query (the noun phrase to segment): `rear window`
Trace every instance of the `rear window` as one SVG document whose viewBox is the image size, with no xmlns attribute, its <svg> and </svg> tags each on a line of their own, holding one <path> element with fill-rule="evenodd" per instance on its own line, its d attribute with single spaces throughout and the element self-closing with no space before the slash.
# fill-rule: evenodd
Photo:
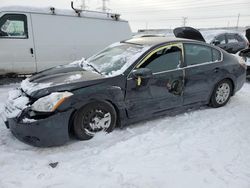
<svg viewBox="0 0 250 188">
<path fill-rule="evenodd" d="M 236 34 L 227 34 L 227 37 L 228 43 L 238 43 L 239 42 L 236 36 Z"/>
<path fill-rule="evenodd" d="M 185 61 L 187 66 L 195 65 L 204 63 L 211 62 L 213 61 L 212 48 L 210 47 L 197 44 L 184 44 L 185 54 Z M 216 55 L 216 52 L 214 52 L 215 54 L 215 59 L 218 58 L 219 58 L 217 53 Z M 217 54 L 217 58 L 216 56 Z"/>
<path fill-rule="evenodd" d="M 212 58 L 214 62 L 219 61 L 221 61 L 221 52 L 219 50 L 213 49 L 212 50 Z"/>
</svg>

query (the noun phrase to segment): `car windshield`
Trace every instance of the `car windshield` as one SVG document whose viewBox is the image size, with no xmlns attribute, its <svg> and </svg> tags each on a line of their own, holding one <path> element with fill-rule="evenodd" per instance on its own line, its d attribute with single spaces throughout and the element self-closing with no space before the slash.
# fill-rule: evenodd
<svg viewBox="0 0 250 188">
<path fill-rule="evenodd" d="M 125 69 L 129 67 L 133 61 L 137 58 L 145 51 L 145 47 L 139 45 L 124 43 L 120 43 L 120 44 L 113 46 L 111 46 L 107 48 L 101 52 L 87 59 L 87 64 L 88 64 L 93 67 L 100 73 L 104 75 L 112 75 L 122 73 L 126 70 Z"/>
</svg>

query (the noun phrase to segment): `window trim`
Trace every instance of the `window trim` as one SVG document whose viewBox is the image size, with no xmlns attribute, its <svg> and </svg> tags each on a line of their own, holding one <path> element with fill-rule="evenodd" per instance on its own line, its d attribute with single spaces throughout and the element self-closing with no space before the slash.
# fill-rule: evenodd
<svg viewBox="0 0 250 188">
<path fill-rule="evenodd" d="M 224 59 L 222 51 L 220 49 L 207 45 L 201 44 L 190 42 L 183 42 L 184 54 L 184 68 L 196 67 L 197 66 L 206 65 L 216 63 L 221 63 L 223 60 Z M 184 45 L 186 44 L 191 44 L 204 46 L 210 48 L 211 48 L 212 58 L 213 60 L 213 53 L 212 51 L 213 49 L 219 51 L 221 55 L 220 57 L 222 58 L 218 61 L 206 62 L 193 65 L 187 65 L 185 60 L 186 58 L 185 54 L 185 50 Z"/>
<path fill-rule="evenodd" d="M 150 51 L 145 55 L 141 58 L 141 59 L 132 69 L 129 73 L 127 77 L 127 80 L 132 80 L 131 75 L 133 71 L 133 70 L 137 69 L 150 58 L 153 54 L 170 46 L 177 45 L 179 45 L 182 51 L 181 56 L 181 62 L 180 60 L 179 65 L 180 67 L 175 69 L 163 71 L 161 71 L 153 73 L 151 74 L 155 75 L 167 72 L 170 72 L 178 70 L 183 70 L 184 66 L 184 47 L 182 42 L 169 42 L 171 43 L 160 45 L 162 46 L 158 46 Z"/>
<path fill-rule="evenodd" d="M 24 16 L 25 19 L 23 20 L 24 22 L 24 30 L 26 37 L 22 37 L 12 36 L 14 37 L 6 36 L 0 36 L 0 40 L 3 39 L 24 39 L 22 40 L 27 39 L 29 39 L 28 24 L 28 19 L 26 14 L 11 13 L 7 13 L 3 15 L 2 15 L 0 19 L 0 23 L 1 21 L 1 19 L 5 16 Z"/>
</svg>

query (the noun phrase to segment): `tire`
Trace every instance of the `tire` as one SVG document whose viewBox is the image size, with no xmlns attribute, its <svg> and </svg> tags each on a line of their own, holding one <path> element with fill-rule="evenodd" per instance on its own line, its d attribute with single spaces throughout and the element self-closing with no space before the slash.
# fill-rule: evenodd
<svg viewBox="0 0 250 188">
<path fill-rule="evenodd" d="M 115 128 L 117 120 L 117 116 L 116 111 L 112 104 L 108 102 L 104 101 L 96 101 L 90 103 L 86 105 L 77 112 L 73 123 L 73 130 L 75 135 L 77 139 L 82 140 L 88 140 L 94 137 L 94 135 L 98 132 L 103 131 L 108 133 L 113 131 L 112 130 Z"/>
<path fill-rule="evenodd" d="M 227 104 L 229 100 L 232 95 L 233 89 L 233 85 L 231 81 L 227 79 L 225 79 L 216 84 L 216 85 L 212 94 L 210 102 L 210 106 L 214 108 L 218 108 L 223 106 Z"/>
</svg>

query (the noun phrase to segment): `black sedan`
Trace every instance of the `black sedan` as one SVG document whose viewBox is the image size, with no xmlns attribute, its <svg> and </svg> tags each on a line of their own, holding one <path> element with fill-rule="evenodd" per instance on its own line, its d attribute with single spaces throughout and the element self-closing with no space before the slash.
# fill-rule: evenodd
<svg viewBox="0 0 250 188">
<path fill-rule="evenodd" d="M 209 105 L 215 108 L 224 106 L 235 93 L 243 86 L 246 76 L 246 66 L 243 60 L 232 55 L 217 47 L 198 41 L 184 39 L 159 37 L 144 37 L 125 41 L 112 45 L 93 57 L 69 65 L 56 67 L 39 73 L 23 81 L 20 88 L 10 93 L 9 100 L 6 105 L 6 125 L 17 138 L 32 145 L 42 147 L 62 145 L 69 140 L 71 134 L 81 140 L 87 140 L 93 137 L 99 131 L 111 132 L 116 127 L 122 127 L 137 121 L 167 114 L 178 109 L 189 108 L 195 105 Z"/>
<path fill-rule="evenodd" d="M 246 30 L 246 36 L 243 35 L 238 32 L 234 31 L 226 30 L 203 30 L 199 31 L 191 27 L 180 27 L 173 30 L 176 37 L 182 37 L 185 33 L 184 37 L 185 39 L 187 35 L 192 39 L 194 39 L 206 42 L 212 44 L 221 48 L 230 53 L 236 54 L 242 50 L 247 49 L 249 46 L 249 30 L 250 29 Z"/>
</svg>

